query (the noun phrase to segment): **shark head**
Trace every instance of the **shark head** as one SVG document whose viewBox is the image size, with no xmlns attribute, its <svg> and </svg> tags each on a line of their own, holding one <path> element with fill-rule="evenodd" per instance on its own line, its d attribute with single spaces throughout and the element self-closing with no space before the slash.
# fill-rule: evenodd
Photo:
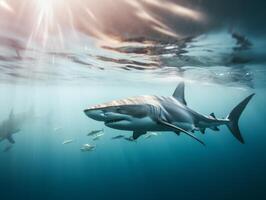
<svg viewBox="0 0 266 200">
<path fill-rule="evenodd" d="M 104 124 L 108 127 L 121 130 L 134 130 L 141 127 L 143 119 L 148 116 L 149 113 L 147 107 L 146 107 L 142 105 L 117 105 L 113 106 L 102 106 L 89 108 L 85 110 L 84 111 L 86 115 L 90 118 L 95 120 L 104 122 Z"/>
</svg>

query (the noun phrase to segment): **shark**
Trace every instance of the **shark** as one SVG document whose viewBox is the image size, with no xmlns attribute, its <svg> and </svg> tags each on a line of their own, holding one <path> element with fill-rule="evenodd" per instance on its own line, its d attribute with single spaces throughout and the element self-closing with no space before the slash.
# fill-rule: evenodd
<svg viewBox="0 0 266 200">
<path fill-rule="evenodd" d="M 13 137 L 14 134 L 20 132 L 21 130 L 21 128 L 26 121 L 27 120 L 28 120 L 31 115 L 30 113 L 20 113 L 16 115 L 14 114 L 13 109 L 10 112 L 9 117 L 0 123 L 0 142 L 6 139 L 7 140 L 12 144 L 16 143 Z"/>
<path fill-rule="evenodd" d="M 116 100 L 110 102 L 91 106 L 84 110 L 84 113 L 90 118 L 94 120 L 104 122 L 105 126 L 115 129 L 127 131 L 133 131 L 132 139 L 135 140 L 150 131 L 163 132 L 173 132 L 178 135 L 185 134 L 203 145 L 206 144 L 195 135 L 195 130 L 204 134 L 206 129 L 210 129 L 214 131 L 220 131 L 219 126 L 225 125 L 228 127 L 232 134 L 239 142 L 244 144 L 244 139 L 240 131 L 238 123 L 241 114 L 255 93 L 251 94 L 243 100 L 235 107 L 232 110 L 225 118 L 218 118 L 212 113 L 208 115 L 201 114 L 194 110 L 188 107 L 185 97 L 185 84 L 182 80 L 177 86 L 172 96 L 167 97 L 163 96 L 146 95 Z"/>
</svg>

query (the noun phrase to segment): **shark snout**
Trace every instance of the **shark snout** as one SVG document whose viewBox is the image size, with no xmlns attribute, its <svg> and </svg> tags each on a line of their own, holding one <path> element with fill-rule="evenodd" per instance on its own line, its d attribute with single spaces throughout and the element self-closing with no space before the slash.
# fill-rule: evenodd
<svg viewBox="0 0 266 200">
<path fill-rule="evenodd" d="M 84 112 L 89 118 L 99 121 L 103 121 L 105 120 L 105 116 L 103 111 L 102 110 L 86 109 L 85 108 Z"/>
<path fill-rule="evenodd" d="M 123 120 L 129 120 L 130 117 L 124 114 L 118 113 L 113 111 L 109 111 L 98 109 L 88 109 L 84 110 L 85 113 L 88 117 L 98 121 L 104 121 L 106 123 L 114 121 Z"/>
<path fill-rule="evenodd" d="M 100 110 L 95 110 L 87 109 L 85 111 L 84 109 L 84 113 L 90 118 L 98 121 L 104 121 L 104 113 Z"/>
</svg>

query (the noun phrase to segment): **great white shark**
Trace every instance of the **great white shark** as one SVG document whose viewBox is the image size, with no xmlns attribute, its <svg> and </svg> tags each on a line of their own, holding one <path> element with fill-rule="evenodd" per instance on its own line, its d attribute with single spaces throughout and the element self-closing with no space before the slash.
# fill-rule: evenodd
<svg viewBox="0 0 266 200">
<path fill-rule="evenodd" d="M 212 112 L 209 116 L 201 114 L 188 107 L 185 99 L 184 90 L 185 86 L 184 82 L 180 82 L 171 97 L 157 96 L 141 96 L 112 101 L 111 102 L 92 106 L 84 110 L 85 113 L 88 117 L 98 121 L 102 121 L 108 127 L 120 130 L 133 131 L 133 139 L 135 140 L 142 135 L 147 133 L 149 131 L 156 131 L 160 132 L 165 131 L 172 131 L 179 135 L 183 133 L 189 136 L 204 145 L 204 142 L 198 139 L 194 134 L 195 131 L 199 131 L 204 134 L 207 128 L 211 129 L 215 131 L 219 131 L 219 126 L 226 125 L 236 139 L 244 144 L 244 140 L 239 129 L 238 122 L 241 114 L 250 100 L 254 95 L 254 93 L 248 96 L 242 101 L 224 118 L 217 118 Z"/>
<path fill-rule="evenodd" d="M 27 113 L 21 113 L 16 115 L 12 112 L 14 111 L 12 109 L 11 111 L 8 118 L 0 123 L 0 142 L 6 139 L 7 140 L 14 145 L 15 141 L 13 137 L 13 134 L 18 133 L 21 129 L 24 123 L 32 117 L 32 111 L 31 111 Z"/>
</svg>

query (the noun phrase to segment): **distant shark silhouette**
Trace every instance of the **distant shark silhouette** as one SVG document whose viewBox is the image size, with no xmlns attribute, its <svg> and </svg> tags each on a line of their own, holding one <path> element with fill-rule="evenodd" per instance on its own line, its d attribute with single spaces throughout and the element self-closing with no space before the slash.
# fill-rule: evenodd
<svg viewBox="0 0 266 200">
<path fill-rule="evenodd" d="M 145 134 L 149 131 L 172 131 L 179 135 L 180 133 L 184 133 L 204 145 L 204 143 L 193 135 L 194 131 L 200 131 L 201 133 L 205 133 L 206 127 L 215 131 L 219 131 L 218 126 L 226 124 L 236 139 L 237 139 L 242 143 L 244 143 L 244 139 L 241 135 L 238 125 L 239 118 L 242 112 L 254 94 L 252 94 L 246 98 L 236 106 L 226 118 L 216 118 L 214 114 L 212 113 L 208 116 L 200 114 L 193 110 L 187 107 L 187 104 L 184 95 L 184 82 L 181 82 L 177 87 L 172 97 L 144 96 L 135 97 L 114 101 L 107 103 L 93 106 L 85 110 L 84 111 L 87 116 L 95 120 L 104 122 L 107 127 L 122 130 L 133 131 L 133 139 L 137 139 L 141 135 Z"/>
<path fill-rule="evenodd" d="M 0 125 L 0 142 L 6 139 L 11 143 L 14 144 L 15 142 L 13 138 L 13 134 L 18 133 L 21 129 L 22 126 L 25 122 L 29 118 L 31 114 L 29 113 L 22 113 L 15 115 L 14 114 L 12 109 L 7 120 L 6 118 Z"/>
</svg>

